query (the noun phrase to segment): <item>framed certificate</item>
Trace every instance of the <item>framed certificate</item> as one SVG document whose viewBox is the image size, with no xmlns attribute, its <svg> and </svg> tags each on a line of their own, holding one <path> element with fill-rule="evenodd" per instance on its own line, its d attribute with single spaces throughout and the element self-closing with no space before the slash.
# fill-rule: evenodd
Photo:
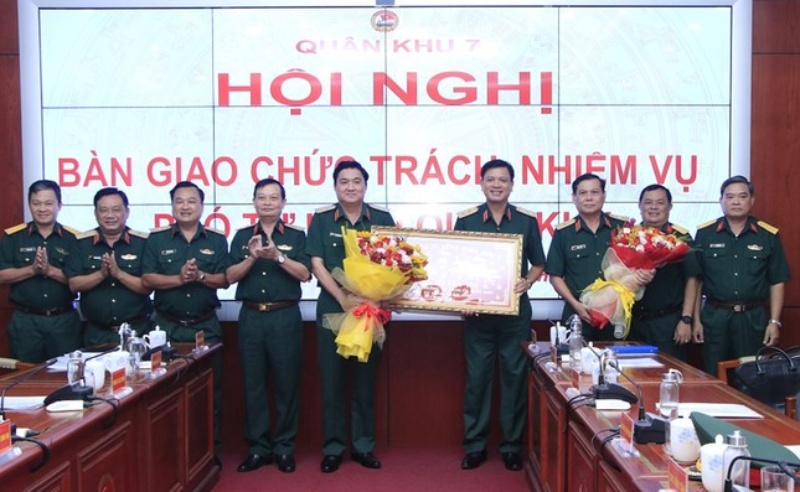
<svg viewBox="0 0 800 492">
<path fill-rule="evenodd" d="M 374 227 L 372 231 L 405 237 L 408 243 L 419 246 L 428 259 L 427 271 L 429 279 L 415 283 L 400 299 L 389 303 L 393 309 L 406 310 L 445 311 L 516 315 L 519 311 L 519 296 L 514 291 L 514 287 L 521 274 L 522 248 L 523 240 L 521 235 L 461 231 L 443 232 L 428 230 Z"/>
</svg>

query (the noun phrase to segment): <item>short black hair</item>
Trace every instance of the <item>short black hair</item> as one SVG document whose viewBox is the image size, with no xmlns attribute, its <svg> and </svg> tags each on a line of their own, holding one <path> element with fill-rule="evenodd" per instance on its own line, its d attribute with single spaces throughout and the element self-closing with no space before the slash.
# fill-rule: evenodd
<svg viewBox="0 0 800 492">
<path fill-rule="evenodd" d="M 486 173 L 490 170 L 496 168 L 507 168 L 512 182 L 514 181 L 515 173 L 513 166 L 505 160 L 498 159 L 494 159 L 487 162 L 482 166 L 481 171 L 481 179 L 483 179 Z"/>
<path fill-rule="evenodd" d="M 333 174 L 334 182 L 335 187 L 340 172 L 346 169 L 356 169 L 360 171 L 364 179 L 365 184 L 367 184 L 369 179 L 369 174 L 358 161 L 351 160 L 340 162 L 336 167 Z"/>
<path fill-rule="evenodd" d="M 721 186 L 720 191 L 720 197 L 722 198 L 725 189 L 732 184 L 741 183 L 746 185 L 748 189 L 751 196 L 754 196 L 754 188 L 751 182 L 745 177 L 741 175 L 737 175 L 729 178 L 724 181 Z"/>
<path fill-rule="evenodd" d="M 120 196 L 122 200 L 125 207 L 128 208 L 129 202 L 127 195 L 122 191 L 115 187 L 104 187 L 98 191 L 95 195 L 93 200 L 94 206 L 96 209 L 100 199 L 107 196 L 116 195 Z"/>
<path fill-rule="evenodd" d="M 202 204 L 204 203 L 204 198 L 205 194 L 204 194 L 203 190 L 193 183 L 189 181 L 179 181 L 170 191 L 170 195 L 171 201 L 174 201 L 174 196 L 176 191 L 181 188 L 193 188 L 197 190 Z"/>
<path fill-rule="evenodd" d="M 606 181 L 595 174 L 591 173 L 586 173 L 576 178 L 572 183 L 572 189 L 573 195 L 577 194 L 578 185 L 583 182 L 594 179 L 598 180 L 600 183 L 602 191 L 605 192 Z"/>
<path fill-rule="evenodd" d="M 28 194 L 28 202 L 30 202 L 32 195 L 41 191 L 48 190 L 52 190 L 56 195 L 58 204 L 61 205 L 62 203 L 62 198 L 61 189 L 59 185 L 54 181 L 45 179 L 34 181 L 29 187 Z"/>
<path fill-rule="evenodd" d="M 286 196 L 285 190 L 281 182 L 273 178 L 266 178 L 260 180 L 255 184 L 253 192 L 253 198 L 256 199 L 257 190 L 263 187 L 268 185 L 275 184 L 279 186 L 281 194 L 281 198 L 285 200 Z"/>
<path fill-rule="evenodd" d="M 645 187 L 641 192 L 639 196 L 639 203 L 641 203 L 645 194 L 650 191 L 663 190 L 666 194 L 669 203 L 672 204 L 672 194 L 668 188 L 660 184 L 652 184 Z"/>
</svg>

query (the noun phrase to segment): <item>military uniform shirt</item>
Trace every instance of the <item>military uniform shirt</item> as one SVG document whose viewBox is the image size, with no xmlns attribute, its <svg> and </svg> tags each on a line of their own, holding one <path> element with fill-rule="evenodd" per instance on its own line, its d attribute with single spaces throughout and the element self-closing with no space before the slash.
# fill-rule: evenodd
<svg viewBox="0 0 800 492">
<path fill-rule="evenodd" d="M 102 269 L 102 256 L 106 253 L 113 254 L 120 270 L 137 277 L 142 277 L 142 261 L 147 235 L 126 227 L 118 240 L 110 247 L 98 228 L 79 235 L 76 246 L 67 263 L 64 272 L 68 278 L 95 273 Z M 151 304 L 149 295 L 140 294 L 132 291 L 119 280 L 109 275 L 93 289 L 81 293 L 80 302 L 82 314 L 89 320 L 100 325 L 113 326 L 150 314 Z"/>
<path fill-rule="evenodd" d="M 29 223 L 6 230 L 6 236 L 0 240 L 0 270 L 12 268 L 23 268 L 32 265 L 35 261 L 37 247 L 44 247 L 47 252 L 49 264 L 63 270 L 68 257 L 75 245 L 75 235 L 63 225 L 56 223 L 48 239 L 43 238 L 34 222 Z M 71 304 L 75 297 L 67 285 L 42 275 L 35 276 L 11 285 L 9 299 L 15 303 L 37 309 L 61 308 Z"/>
<path fill-rule="evenodd" d="M 188 243 L 182 235 L 178 223 L 172 226 L 152 231 L 146 242 L 142 264 L 142 274 L 155 273 L 165 275 L 179 275 L 181 267 L 191 258 L 195 258 L 197 267 L 200 271 L 212 274 L 224 273 L 228 265 L 227 242 L 223 234 L 200 224 L 194 237 Z M 189 282 L 178 288 L 156 290 L 154 297 L 155 309 L 181 319 L 191 319 L 207 313 L 218 307 L 217 289 L 207 286 L 200 282 Z"/>
<path fill-rule="evenodd" d="M 307 252 L 310 257 L 321 257 L 328 271 L 342 267 L 345 253 L 342 237 L 342 227 L 363 231 L 370 231 L 372 226 L 394 226 L 395 222 L 390 213 L 367 204 L 363 204 L 361 214 L 356 223 L 351 226 L 339 203 L 316 211 L 310 225 L 307 244 Z M 318 303 L 318 311 L 322 303 L 322 312 L 326 312 L 330 309 L 341 310 L 338 304 L 325 289 L 322 289 Z"/>
<path fill-rule="evenodd" d="M 259 257 L 246 275 L 239 281 L 236 292 L 236 300 L 243 300 L 257 303 L 283 301 L 298 301 L 301 297 L 301 291 L 300 282 L 283 269 L 277 262 Z M 299 262 L 310 269 L 310 259 L 306 252 L 306 236 L 302 230 L 278 221 L 271 236 L 276 248 L 288 258 Z M 254 235 L 261 235 L 265 240 L 267 236 L 259 221 L 254 225 L 239 229 L 232 240 L 231 249 L 231 264 L 239 264 L 251 255 L 247 244 Z"/>
<path fill-rule="evenodd" d="M 669 264 L 657 269 L 654 279 L 646 285 L 643 297 L 636 302 L 636 307 L 650 313 L 671 307 L 683 305 L 685 285 L 688 278 L 699 275 L 699 266 L 693 250 L 693 240 L 686 230 L 668 222 L 659 228 L 662 232 L 675 235 L 686 243 L 691 249 L 684 257 L 682 261 Z"/>
<path fill-rule="evenodd" d="M 529 269 L 528 264 L 537 265 L 544 265 L 545 260 L 538 222 L 530 213 L 526 213 L 508 203 L 499 225 L 494 220 L 487 204 L 485 203 L 477 207 L 461 213 L 454 227 L 455 231 L 469 231 L 514 234 L 520 234 L 523 239 L 523 255 L 521 269 L 521 276 L 526 276 Z"/>
<path fill-rule="evenodd" d="M 752 217 L 748 218 L 747 224 L 738 237 L 730 230 L 727 219 L 723 217 L 698 227 L 695 242 L 698 252 L 698 258 L 703 277 L 703 294 L 711 298 L 726 302 L 745 303 L 769 300 L 769 290 L 772 285 L 783 283 L 790 279 L 790 271 L 777 229 Z"/>
<path fill-rule="evenodd" d="M 558 225 L 554 234 L 547 256 L 545 270 L 547 274 L 562 277 L 575 298 L 579 298 L 582 291 L 596 279 L 604 277 L 601 266 L 602 259 L 610 244 L 611 233 L 614 228 L 622 226 L 624 221 L 605 213 L 601 213 L 599 225 L 596 234 L 590 230 L 580 216 Z"/>
</svg>

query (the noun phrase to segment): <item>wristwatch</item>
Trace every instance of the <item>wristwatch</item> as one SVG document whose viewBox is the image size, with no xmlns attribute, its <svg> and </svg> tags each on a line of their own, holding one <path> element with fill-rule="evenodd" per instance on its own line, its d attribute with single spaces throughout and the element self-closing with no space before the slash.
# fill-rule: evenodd
<svg viewBox="0 0 800 492">
<path fill-rule="evenodd" d="M 689 315 L 682 315 L 680 319 L 680 321 L 688 325 L 692 325 L 693 323 L 693 317 Z"/>
<path fill-rule="evenodd" d="M 281 254 L 277 257 L 277 261 L 279 264 L 283 264 L 284 263 L 286 258 L 285 255 Z"/>
<path fill-rule="evenodd" d="M 782 328 L 782 324 L 779 320 L 775 319 L 769 319 L 769 324 L 772 324 L 778 327 L 778 328 Z"/>
<path fill-rule="evenodd" d="M 198 278 L 198 280 L 202 283 L 204 283 L 206 279 L 206 273 L 202 271 Z"/>
</svg>

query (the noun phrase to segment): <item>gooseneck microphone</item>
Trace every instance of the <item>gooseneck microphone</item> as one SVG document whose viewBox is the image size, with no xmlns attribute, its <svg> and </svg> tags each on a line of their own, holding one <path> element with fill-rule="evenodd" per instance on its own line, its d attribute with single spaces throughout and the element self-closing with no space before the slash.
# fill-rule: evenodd
<svg viewBox="0 0 800 492">
<path fill-rule="evenodd" d="M 5 387 L 0 398 L 0 416 L 4 421 L 6 417 L 5 412 L 5 399 L 8 391 L 17 385 L 29 379 L 36 374 L 57 362 L 57 358 L 53 358 L 46 361 L 37 367 L 31 369 L 20 377 L 16 379 L 14 379 L 12 383 Z"/>
<path fill-rule="evenodd" d="M 596 352 L 592 346 L 586 345 L 598 359 L 600 363 L 600 370 L 598 376 L 598 384 L 593 387 L 593 395 L 594 399 L 616 399 L 625 401 L 631 404 L 635 403 L 640 400 L 635 394 L 623 386 L 615 383 L 606 383 L 603 369 L 602 356 Z M 618 366 L 609 360 L 608 365 L 622 373 Z"/>
<path fill-rule="evenodd" d="M 663 444 L 666 442 L 666 421 L 658 417 L 653 416 L 647 413 L 645 409 L 643 394 L 641 386 L 624 373 L 616 362 L 610 361 L 607 363 L 612 367 L 618 370 L 619 374 L 621 375 L 637 389 L 639 405 L 638 417 L 634 424 L 634 428 L 633 437 L 635 442 L 639 444 L 650 444 L 648 443 Z"/>
<path fill-rule="evenodd" d="M 724 492 L 733 492 L 734 488 L 731 477 L 731 474 L 735 463 L 740 460 L 767 463 L 777 465 L 782 472 L 793 479 L 794 483 L 800 485 L 800 477 L 797 476 L 796 471 L 791 469 L 790 467 L 800 468 L 800 463 L 782 461 L 758 457 L 740 455 L 733 458 L 730 463 L 726 471 L 724 486 Z"/>
</svg>

